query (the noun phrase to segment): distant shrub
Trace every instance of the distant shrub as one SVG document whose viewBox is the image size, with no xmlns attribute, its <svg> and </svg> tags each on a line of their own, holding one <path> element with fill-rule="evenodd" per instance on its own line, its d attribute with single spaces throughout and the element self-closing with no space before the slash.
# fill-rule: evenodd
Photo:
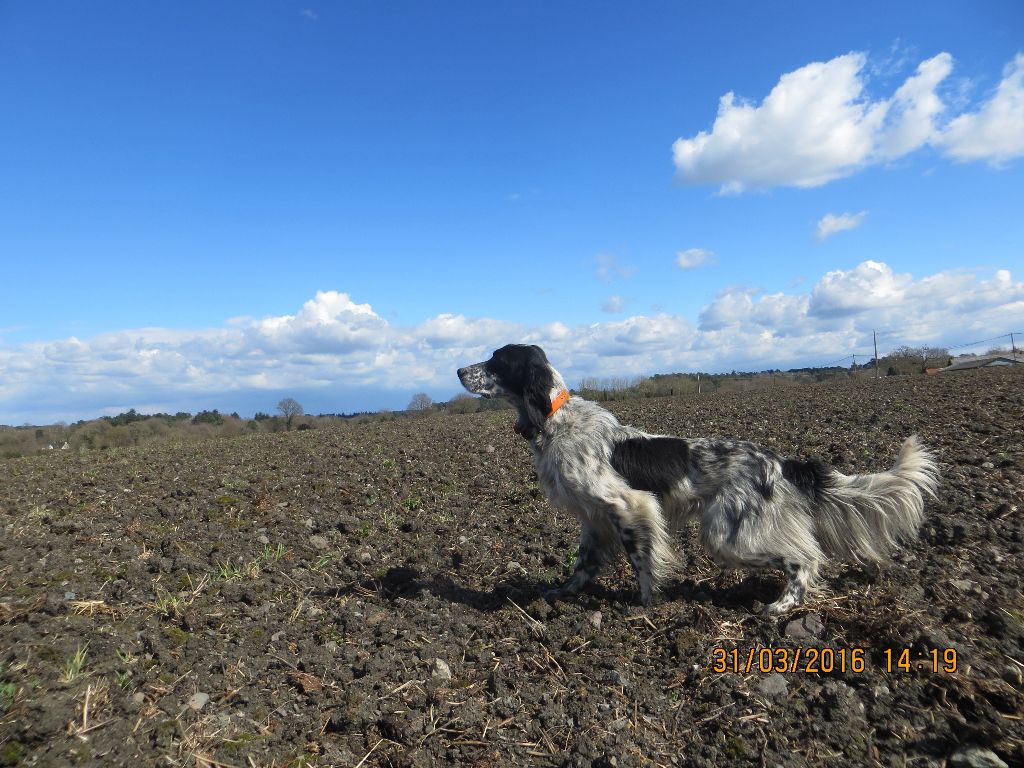
<svg viewBox="0 0 1024 768">
<path fill-rule="evenodd" d="M 473 413 L 479 410 L 477 397 L 467 394 L 458 394 L 445 404 L 443 409 L 449 413 L 458 414 L 462 414 Z"/>
<path fill-rule="evenodd" d="M 112 425 L 117 426 L 123 425 L 145 420 L 150 418 L 150 416 L 137 413 L 137 411 L 133 408 L 128 411 L 121 413 L 116 416 L 109 418 L 109 421 Z"/>
<path fill-rule="evenodd" d="M 204 410 L 195 415 L 192 419 L 192 424 L 206 424 L 219 425 L 223 424 L 224 420 L 218 410 L 216 409 L 210 411 Z"/>
</svg>

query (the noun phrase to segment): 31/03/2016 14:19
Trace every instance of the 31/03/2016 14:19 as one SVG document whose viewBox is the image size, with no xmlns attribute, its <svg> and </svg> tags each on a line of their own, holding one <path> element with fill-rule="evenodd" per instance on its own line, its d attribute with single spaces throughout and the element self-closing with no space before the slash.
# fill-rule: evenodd
<svg viewBox="0 0 1024 768">
<path fill-rule="evenodd" d="M 729 649 L 718 647 L 711 650 L 711 668 L 714 673 L 787 672 L 823 673 L 842 672 L 864 672 L 869 655 L 865 648 L 840 649 L 808 647 L 784 648 L 751 648 L 746 654 L 735 648 Z M 889 673 L 898 672 L 925 671 L 950 674 L 957 672 L 957 651 L 953 648 L 939 648 L 916 652 L 909 648 L 887 648 L 882 651 L 884 670 Z"/>
</svg>

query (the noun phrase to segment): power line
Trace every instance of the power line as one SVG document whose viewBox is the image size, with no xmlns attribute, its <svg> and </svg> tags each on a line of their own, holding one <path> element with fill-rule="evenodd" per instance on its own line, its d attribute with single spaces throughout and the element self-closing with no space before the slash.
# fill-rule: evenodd
<svg viewBox="0 0 1024 768">
<path fill-rule="evenodd" d="M 850 359 L 855 355 L 851 354 L 843 357 L 837 360 L 814 367 L 819 367 L 823 368 L 832 367 L 839 363 L 843 362 Z"/>
<path fill-rule="evenodd" d="M 999 340 L 1004 338 L 1008 338 L 1011 334 L 1020 334 L 1020 331 L 1013 331 L 1011 332 L 1003 333 L 998 336 L 973 342 L 950 346 L 946 346 L 946 349 L 950 350 L 973 346 Z"/>
<path fill-rule="evenodd" d="M 1024 331 L 1010 331 L 994 337 L 956 345 L 925 345 L 924 349 L 935 350 L 943 349 L 950 350 L 960 349 L 1009 338 L 1013 335 L 1019 335 L 1024 336 Z M 866 357 L 873 360 L 875 357 L 875 352 L 854 352 L 843 357 L 828 363 L 824 363 L 817 367 L 825 368 L 833 366 L 856 357 Z M 878 333 L 879 338 L 896 338 L 900 335 L 895 331 Z"/>
<path fill-rule="evenodd" d="M 879 355 L 874 351 L 855 351 L 838 359 L 822 364 L 806 366 L 807 369 L 821 369 L 834 367 L 851 360 L 856 363 L 856 357 L 862 357 L 877 364 L 878 357 L 884 358 L 888 355 Z M 1024 331 L 1011 331 L 995 337 L 952 346 L 944 345 L 924 345 L 923 349 L 927 351 L 936 351 L 944 349 L 948 351 L 973 346 L 1012 337 L 1010 334 L 1024 336 Z M 878 338 L 899 338 L 899 333 L 895 331 L 878 333 Z"/>
</svg>

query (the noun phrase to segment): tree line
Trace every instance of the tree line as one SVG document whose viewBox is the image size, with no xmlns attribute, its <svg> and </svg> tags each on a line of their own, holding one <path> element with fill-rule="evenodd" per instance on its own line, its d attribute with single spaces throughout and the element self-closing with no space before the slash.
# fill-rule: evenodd
<svg viewBox="0 0 1024 768">
<path fill-rule="evenodd" d="M 216 409 L 191 412 L 141 414 L 134 408 L 119 414 L 76 423 L 45 426 L 0 427 L 0 458 L 11 458 L 51 450 L 99 450 L 134 446 L 157 442 L 182 441 L 321 428 L 326 426 L 391 421 L 398 419 L 474 413 L 511 407 L 502 399 L 485 399 L 461 392 L 448 401 L 435 402 L 426 392 L 413 395 L 406 410 L 337 414 L 308 415 L 299 401 L 289 397 L 278 402 L 275 415 L 259 411 L 249 420 L 235 412 L 225 414 Z M 947 348 L 900 346 L 879 359 L 877 367 L 873 358 L 852 365 L 753 372 L 656 374 L 648 377 L 583 378 L 573 394 L 600 401 L 634 398 L 721 393 L 785 386 L 797 386 L 812 382 L 839 379 L 923 374 L 930 369 L 947 367 L 953 360 Z M 1011 355 L 1008 349 L 992 348 L 987 355 Z"/>
<path fill-rule="evenodd" d="M 194 414 L 186 412 L 143 414 L 133 408 L 113 416 L 105 416 L 91 420 L 82 420 L 70 425 L 63 423 L 46 426 L 0 427 L 0 458 L 13 458 L 42 451 L 81 450 L 98 450 L 127 447 L 158 442 L 200 440 L 215 437 L 228 437 L 263 432 L 280 432 L 313 428 L 313 418 L 303 419 L 304 408 L 293 398 L 286 398 L 277 403 L 278 416 L 258 411 L 252 419 L 243 418 L 236 412 L 222 413 L 217 409 L 199 411 Z M 324 423 L 332 419 L 328 417 L 318 420 Z"/>
</svg>

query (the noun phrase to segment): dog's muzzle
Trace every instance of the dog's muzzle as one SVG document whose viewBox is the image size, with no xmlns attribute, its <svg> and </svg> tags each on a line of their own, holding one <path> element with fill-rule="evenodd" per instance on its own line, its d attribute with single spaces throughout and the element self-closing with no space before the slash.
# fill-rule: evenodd
<svg viewBox="0 0 1024 768">
<path fill-rule="evenodd" d="M 458 369 L 457 373 L 461 383 L 469 392 L 489 397 L 493 394 L 493 389 L 482 363 L 460 368 Z"/>
</svg>

